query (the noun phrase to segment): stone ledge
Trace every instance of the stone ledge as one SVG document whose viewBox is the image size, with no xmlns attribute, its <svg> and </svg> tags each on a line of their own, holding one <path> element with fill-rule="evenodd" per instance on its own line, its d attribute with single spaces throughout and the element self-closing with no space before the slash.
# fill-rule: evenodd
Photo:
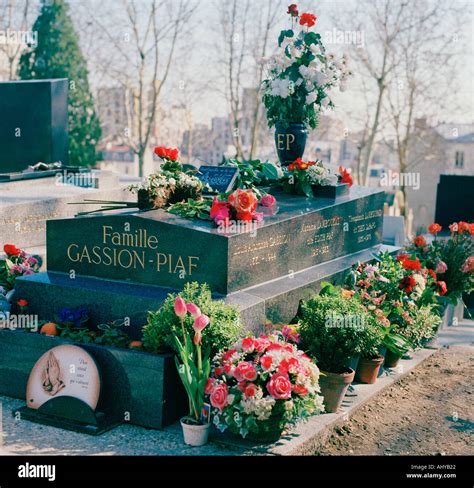
<svg viewBox="0 0 474 488">
<path fill-rule="evenodd" d="M 324 414 L 310 418 L 306 422 L 302 422 L 286 436 L 273 444 L 268 445 L 256 445 L 236 437 L 226 435 L 213 437 L 213 442 L 218 443 L 226 448 L 230 447 L 243 449 L 247 454 L 264 455 L 312 455 L 325 444 L 328 437 L 335 427 L 342 425 L 363 406 L 388 388 L 402 379 L 437 351 L 437 349 L 424 349 L 414 352 L 411 360 L 402 360 L 397 368 L 385 371 L 382 377 L 378 378 L 376 383 L 372 385 L 360 384 L 353 384 L 355 396 L 345 396 L 340 413 Z"/>
</svg>

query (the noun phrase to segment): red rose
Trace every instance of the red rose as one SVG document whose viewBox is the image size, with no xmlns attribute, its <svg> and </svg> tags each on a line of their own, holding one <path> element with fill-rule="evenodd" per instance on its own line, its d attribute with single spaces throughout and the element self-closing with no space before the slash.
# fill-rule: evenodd
<svg viewBox="0 0 474 488">
<path fill-rule="evenodd" d="M 309 13 L 303 13 L 300 18 L 300 25 L 306 25 L 309 27 L 311 27 L 315 25 L 317 19 L 316 15 Z"/>
<path fill-rule="evenodd" d="M 425 239 L 421 234 L 414 239 L 414 245 L 417 247 L 423 247 L 427 244 Z"/>
<path fill-rule="evenodd" d="M 288 6 L 288 9 L 287 13 L 293 17 L 298 17 L 299 14 L 297 5 L 296 4 L 292 4 Z"/>
<path fill-rule="evenodd" d="M 299 395 L 302 396 L 304 396 L 308 394 L 308 389 L 305 387 L 296 384 L 294 385 L 293 386 L 293 391 Z"/>
<path fill-rule="evenodd" d="M 14 245 L 12 244 L 5 244 L 4 247 L 4 251 L 7 255 L 12 256 L 18 256 L 21 252 L 21 250 Z"/>
<path fill-rule="evenodd" d="M 256 395 L 258 388 L 254 383 L 249 383 L 245 388 L 244 393 L 246 398 L 252 397 Z"/>
<path fill-rule="evenodd" d="M 210 402 L 213 407 L 218 408 L 221 412 L 227 403 L 228 394 L 228 390 L 227 385 L 221 383 L 215 386 L 212 391 L 210 395 Z"/>
<path fill-rule="evenodd" d="M 214 375 L 216 378 L 220 377 L 223 373 L 224 372 L 223 368 L 219 367 L 216 367 L 214 370 Z"/>
<path fill-rule="evenodd" d="M 280 363 L 278 369 L 279 372 L 283 374 L 287 374 L 288 372 L 295 373 L 297 372 L 297 370 L 299 363 L 297 359 L 293 357 L 289 359 L 283 359 Z"/>
<path fill-rule="evenodd" d="M 431 235 L 435 235 L 438 233 L 442 230 L 442 226 L 436 223 L 432 223 L 428 228 L 429 233 L 433 234 Z"/>
<path fill-rule="evenodd" d="M 340 179 L 341 183 L 345 183 L 349 185 L 350 188 L 353 184 L 353 180 L 352 177 L 348 171 L 344 168 L 341 166 L 340 168 L 339 166 Z"/>
<path fill-rule="evenodd" d="M 410 257 L 406 254 L 398 254 L 396 258 L 397 262 L 401 262 L 402 263 Z"/>
<path fill-rule="evenodd" d="M 276 399 L 281 399 L 283 400 L 291 398 L 292 386 L 287 374 L 275 373 L 267 384 L 267 389 L 271 396 Z"/>
<path fill-rule="evenodd" d="M 438 292 L 440 296 L 442 296 L 446 295 L 447 291 L 447 286 L 445 282 L 443 281 L 439 281 L 437 282 Z"/>
<path fill-rule="evenodd" d="M 407 294 L 411 293 L 415 284 L 415 279 L 411 276 L 407 276 L 403 278 L 400 281 L 398 288 L 404 290 Z"/>
<path fill-rule="evenodd" d="M 257 378 L 257 372 L 253 364 L 249 362 L 243 361 L 239 362 L 234 372 L 234 377 L 239 381 L 245 381 L 243 380 L 252 381 Z"/>
<path fill-rule="evenodd" d="M 413 260 L 407 259 L 402 263 L 404 268 L 407 270 L 413 270 L 417 271 L 421 270 L 421 262 L 417 260 Z"/>
<path fill-rule="evenodd" d="M 249 338 L 244 338 L 242 341 L 242 350 L 248 353 L 250 353 L 254 351 L 255 347 L 255 342 L 253 338 L 251 337 L 247 337 Z"/>
<path fill-rule="evenodd" d="M 271 356 L 267 355 L 261 357 L 260 362 L 261 365 L 264 370 L 268 370 L 271 368 L 273 360 Z"/>
<path fill-rule="evenodd" d="M 17 305 L 20 307 L 26 307 L 28 305 L 28 301 L 25 299 L 20 299 L 17 301 Z"/>
<path fill-rule="evenodd" d="M 437 278 L 436 274 L 432 269 L 428 269 L 428 272 L 435 281 L 437 280 Z"/>
<path fill-rule="evenodd" d="M 469 231 L 470 235 L 474 235 L 474 223 L 470 223 L 472 224 L 469 224 Z"/>
</svg>

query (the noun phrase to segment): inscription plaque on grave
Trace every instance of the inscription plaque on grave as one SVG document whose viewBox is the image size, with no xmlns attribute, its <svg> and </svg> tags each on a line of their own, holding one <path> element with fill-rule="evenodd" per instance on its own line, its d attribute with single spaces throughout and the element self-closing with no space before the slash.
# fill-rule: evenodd
<svg viewBox="0 0 474 488">
<path fill-rule="evenodd" d="M 203 182 L 209 185 L 215 193 L 225 193 L 231 191 L 232 189 L 238 174 L 238 168 L 226 166 L 201 166 L 196 176 Z M 203 193 L 209 193 L 206 189 Z"/>
</svg>

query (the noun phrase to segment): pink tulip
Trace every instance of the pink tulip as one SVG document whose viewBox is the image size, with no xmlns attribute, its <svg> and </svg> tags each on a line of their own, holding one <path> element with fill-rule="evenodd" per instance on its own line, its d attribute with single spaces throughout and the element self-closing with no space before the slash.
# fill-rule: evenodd
<svg viewBox="0 0 474 488">
<path fill-rule="evenodd" d="M 204 314 L 202 314 L 196 318 L 193 325 L 193 329 L 198 333 L 202 332 L 203 329 L 208 325 L 210 320 L 208 316 Z"/>
<path fill-rule="evenodd" d="M 193 303 L 189 303 L 185 306 L 187 307 L 187 311 L 196 319 L 197 318 L 201 315 L 201 312 L 198 306 Z"/>
<path fill-rule="evenodd" d="M 185 301 L 179 296 L 177 296 L 177 297 L 174 304 L 174 309 L 175 313 L 178 317 L 182 319 L 186 316 L 187 312 L 187 309 Z"/>
</svg>

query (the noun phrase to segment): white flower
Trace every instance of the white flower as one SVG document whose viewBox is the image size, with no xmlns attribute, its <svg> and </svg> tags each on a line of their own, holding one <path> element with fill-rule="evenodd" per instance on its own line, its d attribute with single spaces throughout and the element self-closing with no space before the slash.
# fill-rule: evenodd
<svg viewBox="0 0 474 488">
<path fill-rule="evenodd" d="M 319 45 L 320 44 L 311 44 L 310 47 L 310 49 L 313 55 L 316 55 L 314 56 L 321 54 L 321 49 Z"/>
<path fill-rule="evenodd" d="M 325 96 L 327 97 L 323 98 L 320 104 L 323 108 L 327 108 L 329 104 L 330 100 L 329 97 Z"/>
<path fill-rule="evenodd" d="M 318 93 L 317 91 L 313 91 L 306 96 L 306 100 L 305 101 L 306 105 L 310 105 L 315 103 L 318 95 Z"/>
<path fill-rule="evenodd" d="M 318 85 L 319 86 L 326 84 L 328 82 L 328 78 L 324 73 L 320 72 L 316 72 L 314 75 L 314 78 L 316 82 Z"/>
<path fill-rule="evenodd" d="M 302 51 L 301 51 L 293 45 L 291 46 L 290 47 L 290 52 L 292 57 L 298 59 L 303 55 Z"/>
<path fill-rule="evenodd" d="M 284 99 L 288 97 L 290 93 L 289 94 L 289 90 L 290 80 L 287 78 L 281 79 L 277 78 L 277 79 L 272 80 L 272 84 L 271 93 L 272 96 L 278 96 Z"/>
</svg>

